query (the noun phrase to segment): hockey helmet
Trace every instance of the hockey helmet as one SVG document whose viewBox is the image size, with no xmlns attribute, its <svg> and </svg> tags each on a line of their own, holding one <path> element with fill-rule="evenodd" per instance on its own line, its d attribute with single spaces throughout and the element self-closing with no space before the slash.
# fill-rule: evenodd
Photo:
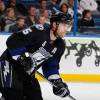
<svg viewBox="0 0 100 100">
<path fill-rule="evenodd" d="M 55 22 L 60 23 L 64 23 L 71 24 L 72 20 L 72 18 L 70 14 L 58 13 L 60 14 L 52 15 L 52 17 L 50 19 L 50 23 Z"/>
</svg>

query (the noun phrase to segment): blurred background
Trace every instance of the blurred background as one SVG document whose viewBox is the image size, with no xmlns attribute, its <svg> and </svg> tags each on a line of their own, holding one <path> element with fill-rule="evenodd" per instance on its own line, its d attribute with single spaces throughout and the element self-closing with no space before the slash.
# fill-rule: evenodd
<svg viewBox="0 0 100 100">
<path fill-rule="evenodd" d="M 73 18 L 74 21 L 73 26 L 71 32 L 68 33 L 68 35 L 74 35 L 72 36 L 81 35 L 99 35 L 100 33 L 100 0 L 0 0 L 0 31 L 3 32 L 15 32 L 27 27 L 38 23 L 43 24 L 45 28 L 49 28 L 49 23 L 50 25 L 49 19 L 51 16 L 53 14 L 61 12 L 68 14 L 70 14 Z"/>
</svg>

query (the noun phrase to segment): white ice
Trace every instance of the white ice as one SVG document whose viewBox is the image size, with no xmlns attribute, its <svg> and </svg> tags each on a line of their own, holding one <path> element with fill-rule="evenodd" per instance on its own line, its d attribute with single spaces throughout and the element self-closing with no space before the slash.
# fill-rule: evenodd
<svg viewBox="0 0 100 100">
<path fill-rule="evenodd" d="M 71 83 L 67 83 L 68 85 L 72 96 L 76 98 L 76 100 L 100 100 L 100 83 L 80 83 L 72 82 L 74 83 L 69 82 Z M 54 95 L 52 91 L 52 87 L 49 83 L 42 81 L 44 82 L 40 82 L 41 87 L 42 91 L 43 99 L 46 100 L 72 100 L 67 97 L 65 98 L 61 98 Z"/>
</svg>

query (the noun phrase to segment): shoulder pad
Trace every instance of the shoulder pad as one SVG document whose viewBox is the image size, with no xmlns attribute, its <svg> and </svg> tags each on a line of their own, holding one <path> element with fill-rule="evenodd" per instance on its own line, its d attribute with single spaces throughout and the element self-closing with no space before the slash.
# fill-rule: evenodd
<svg viewBox="0 0 100 100">
<path fill-rule="evenodd" d="M 44 30 L 44 26 L 41 24 L 36 24 L 35 27 L 39 30 Z"/>
</svg>

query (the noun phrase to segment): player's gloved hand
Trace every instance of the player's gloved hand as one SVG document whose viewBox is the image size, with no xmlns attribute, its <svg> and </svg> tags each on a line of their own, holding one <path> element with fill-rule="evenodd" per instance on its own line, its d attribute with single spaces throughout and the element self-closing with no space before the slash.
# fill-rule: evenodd
<svg viewBox="0 0 100 100">
<path fill-rule="evenodd" d="M 23 54 L 19 57 L 18 57 L 17 61 L 22 65 L 24 70 L 27 71 L 32 68 L 33 62 L 30 56 L 26 56 L 26 54 Z"/>
<path fill-rule="evenodd" d="M 53 93 L 58 96 L 63 97 L 65 97 L 69 95 L 70 93 L 70 92 L 66 83 L 63 82 L 61 78 L 57 79 L 51 79 L 50 81 L 54 84 L 56 84 L 54 85 L 58 87 L 54 87 L 53 85 Z"/>
</svg>

